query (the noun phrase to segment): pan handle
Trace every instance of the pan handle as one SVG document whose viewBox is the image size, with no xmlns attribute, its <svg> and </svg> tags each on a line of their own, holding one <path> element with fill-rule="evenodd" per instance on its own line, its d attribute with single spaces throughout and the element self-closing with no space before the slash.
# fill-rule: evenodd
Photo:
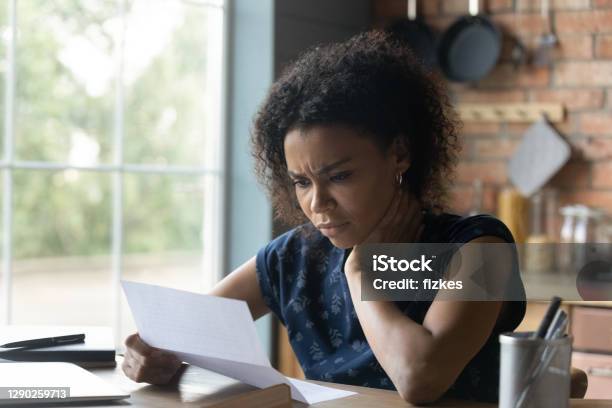
<svg viewBox="0 0 612 408">
<path fill-rule="evenodd" d="M 417 0 L 408 0 L 407 5 L 407 14 L 408 20 L 412 21 L 416 20 L 417 16 Z"/>
<path fill-rule="evenodd" d="M 469 3 L 469 14 L 472 16 L 477 16 L 479 13 L 479 0 L 470 0 Z"/>
</svg>

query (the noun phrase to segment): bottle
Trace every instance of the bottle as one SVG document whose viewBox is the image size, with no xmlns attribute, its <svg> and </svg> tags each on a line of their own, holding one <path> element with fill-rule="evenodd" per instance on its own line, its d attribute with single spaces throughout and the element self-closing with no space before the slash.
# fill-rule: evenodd
<svg viewBox="0 0 612 408">
<path fill-rule="evenodd" d="M 502 222 L 504 222 L 511 232 L 516 243 L 524 243 L 527 235 L 526 215 L 528 207 L 528 200 L 516 190 L 511 188 L 505 188 L 498 194 L 498 216 Z"/>
<path fill-rule="evenodd" d="M 544 205 L 544 215 L 545 219 L 544 221 L 545 233 L 549 236 L 552 241 L 557 242 L 559 234 L 559 197 L 558 190 L 553 188 L 547 188 L 543 190 L 545 204 Z"/>
<path fill-rule="evenodd" d="M 482 213 L 483 201 L 483 184 L 481 179 L 475 179 L 472 184 L 472 202 L 470 207 L 469 216 L 477 215 Z"/>
<path fill-rule="evenodd" d="M 575 206 L 576 210 L 575 217 L 573 244 L 573 257 L 572 270 L 577 274 L 589 261 L 593 254 L 596 258 L 597 252 L 597 235 L 599 226 L 603 217 L 603 211 L 587 207 L 583 205 Z"/>
<path fill-rule="evenodd" d="M 574 231 L 577 211 L 575 206 L 571 205 L 560 208 L 559 212 L 563 218 L 559 238 L 560 242 L 557 249 L 557 268 L 563 273 L 569 273 L 573 262 L 573 253 Z"/>
<path fill-rule="evenodd" d="M 526 272 L 549 273 L 553 272 L 554 266 L 554 251 L 553 240 L 547 233 L 548 226 L 547 225 L 548 221 L 546 216 L 547 202 L 546 200 L 548 195 L 545 191 L 541 191 L 536 193 L 531 197 L 529 209 L 530 219 L 529 227 L 530 233 L 526 240 L 524 260 Z"/>
</svg>

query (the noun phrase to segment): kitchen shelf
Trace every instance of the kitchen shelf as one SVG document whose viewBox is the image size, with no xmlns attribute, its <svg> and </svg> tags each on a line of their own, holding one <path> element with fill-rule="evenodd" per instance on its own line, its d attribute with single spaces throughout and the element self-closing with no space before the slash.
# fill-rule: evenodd
<svg viewBox="0 0 612 408">
<path fill-rule="evenodd" d="M 564 120 L 564 105 L 557 103 L 496 103 L 480 104 L 471 103 L 469 104 L 459 104 L 457 108 L 460 118 L 466 122 L 490 122 L 527 123 L 531 123 L 536 121 L 543 117 L 552 123 L 560 122 Z"/>
</svg>

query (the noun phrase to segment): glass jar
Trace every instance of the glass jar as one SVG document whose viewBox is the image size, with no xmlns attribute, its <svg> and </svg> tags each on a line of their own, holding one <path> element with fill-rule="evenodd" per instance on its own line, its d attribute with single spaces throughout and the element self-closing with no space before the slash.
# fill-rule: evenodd
<svg viewBox="0 0 612 408">
<path fill-rule="evenodd" d="M 548 199 L 551 194 L 545 191 L 540 191 L 532 196 L 530 200 L 529 211 L 529 234 L 527 238 L 524 254 L 524 264 L 526 272 L 547 273 L 551 273 L 554 269 L 554 239 L 549 234 L 549 228 Z"/>
<path fill-rule="evenodd" d="M 600 210 L 581 205 L 574 205 L 561 208 L 560 212 L 563 217 L 563 221 L 560 233 L 560 240 L 562 249 L 559 250 L 557 255 L 558 265 L 561 269 L 573 274 L 580 270 L 586 264 L 589 248 L 593 250 L 600 237 L 600 226 L 604 217 L 604 213 Z"/>
<path fill-rule="evenodd" d="M 559 210 L 562 220 L 559 239 L 560 244 L 557 248 L 557 266 L 560 271 L 563 272 L 569 273 L 572 265 L 572 256 L 574 237 L 574 230 L 576 219 L 577 210 L 576 210 L 575 206 L 565 206 Z"/>
</svg>

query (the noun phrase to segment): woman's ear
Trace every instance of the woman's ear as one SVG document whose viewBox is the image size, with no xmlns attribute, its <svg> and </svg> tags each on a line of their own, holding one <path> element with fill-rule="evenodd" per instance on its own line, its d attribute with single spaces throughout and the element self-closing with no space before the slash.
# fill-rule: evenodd
<svg viewBox="0 0 612 408">
<path fill-rule="evenodd" d="M 397 173 L 403 173 L 410 168 L 411 164 L 411 157 L 409 145 L 408 141 L 406 137 L 402 135 L 397 135 L 394 139 L 392 146 L 392 158 L 397 168 Z"/>
</svg>

